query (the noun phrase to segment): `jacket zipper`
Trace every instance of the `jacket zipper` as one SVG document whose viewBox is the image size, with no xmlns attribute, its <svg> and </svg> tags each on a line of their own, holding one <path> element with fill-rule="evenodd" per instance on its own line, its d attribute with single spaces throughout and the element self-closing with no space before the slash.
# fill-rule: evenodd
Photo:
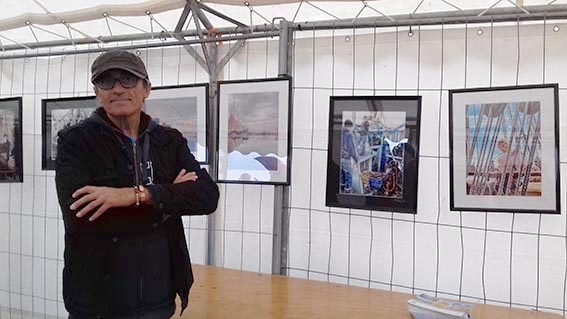
<svg viewBox="0 0 567 319">
<path fill-rule="evenodd" d="M 137 140 L 132 142 L 133 148 L 133 152 L 134 172 L 135 170 L 134 179 L 134 185 L 139 185 L 139 171 L 138 173 L 139 164 L 137 156 Z M 142 263 L 139 263 L 137 272 L 138 276 L 138 293 L 139 305 L 143 305 L 143 280 L 142 273 L 143 273 L 139 268 L 141 264 Z M 142 246 L 138 249 L 143 249 L 143 242 L 140 238 L 139 245 Z M 138 254 L 137 258 L 140 258 L 139 254 Z"/>
<path fill-rule="evenodd" d="M 134 178 L 135 178 L 134 182 L 134 185 L 139 185 L 138 180 L 139 182 L 138 172 L 138 168 L 137 151 L 137 141 L 135 141 L 133 142 L 133 146 L 134 168 L 135 173 Z"/>
</svg>

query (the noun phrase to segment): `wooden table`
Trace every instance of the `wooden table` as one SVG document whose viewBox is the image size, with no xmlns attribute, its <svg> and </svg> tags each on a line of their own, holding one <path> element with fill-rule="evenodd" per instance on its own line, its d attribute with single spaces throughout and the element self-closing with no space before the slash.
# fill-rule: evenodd
<svg viewBox="0 0 567 319">
<path fill-rule="evenodd" d="M 188 310 L 183 313 L 183 318 L 197 319 L 204 318 L 208 319 L 221 318 L 237 319 L 294 318 L 308 319 L 321 318 L 334 318 L 357 319 L 363 318 L 380 319 L 411 319 L 406 302 L 413 295 L 343 285 L 274 275 L 267 275 L 207 266 L 194 265 L 195 284 L 191 290 Z M 488 318 L 501 319 L 559 319 L 564 317 L 556 314 L 489 305 L 475 304 L 471 313 L 474 319 Z"/>
</svg>

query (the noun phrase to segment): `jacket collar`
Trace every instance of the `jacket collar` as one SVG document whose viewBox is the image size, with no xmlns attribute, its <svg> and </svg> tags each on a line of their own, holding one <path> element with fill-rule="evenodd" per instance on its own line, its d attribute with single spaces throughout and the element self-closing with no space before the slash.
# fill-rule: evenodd
<svg viewBox="0 0 567 319">
<path fill-rule="evenodd" d="M 106 131 L 111 131 L 119 134 L 120 137 L 124 135 L 122 132 L 110 119 L 103 108 L 104 107 L 98 107 L 93 113 L 90 118 L 92 120 L 96 123 L 100 125 Z M 140 123 L 138 137 L 142 137 L 144 133 L 149 133 L 157 127 L 157 124 L 152 119 L 149 115 L 142 111 L 140 118 Z"/>
</svg>

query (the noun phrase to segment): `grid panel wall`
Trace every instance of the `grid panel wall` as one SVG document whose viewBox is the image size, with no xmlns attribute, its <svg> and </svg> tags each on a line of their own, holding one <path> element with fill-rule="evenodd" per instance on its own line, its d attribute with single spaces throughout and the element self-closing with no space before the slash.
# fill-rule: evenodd
<svg viewBox="0 0 567 319">
<path fill-rule="evenodd" d="M 215 217 L 213 260 L 213 265 L 225 268 L 237 269 L 269 274 L 272 270 L 272 254 L 274 206 L 274 195 L 275 187 L 270 185 L 262 185 L 219 183 L 220 194 L 219 205 Z M 278 76 L 278 39 L 265 38 L 260 40 L 248 41 L 226 65 L 218 77 L 223 80 L 238 80 L 272 78 Z M 219 58 L 232 48 L 233 42 L 225 42 L 221 48 Z"/>
<path fill-rule="evenodd" d="M 560 83 L 560 105 L 567 103 L 565 65 L 567 58 L 565 24 L 544 21 L 536 23 L 509 23 L 473 25 L 412 27 L 413 37 L 408 35 L 408 28 L 333 30 L 305 30 L 296 33 L 294 52 L 294 116 L 293 157 L 289 238 L 288 271 L 290 276 L 411 293 L 425 292 L 444 297 L 553 311 L 565 315 L 566 242 L 565 187 L 567 148 L 561 147 L 561 215 L 449 211 L 448 89 L 548 83 Z M 422 107 L 419 170 L 418 213 L 414 215 L 380 211 L 335 208 L 325 207 L 325 196 L 329 97 L 334 95 L 419 95 L 423 97 Z M 561 124 L 560 141 L 566 140 L 566 126 Z M 566 112 L 560 111 L 560 123 L 565 123 Z M 554 25 L 560 26 L 560 32 L 553 32 Z"/>
<path fill-rule="evenodd" d="M 0 60 L 0 98 L 23 96 L 23 150 L 24 182 L 20 184 L 0 184 L 0 270 L 0 315 L 2 319 L 18 318 L 35 316 L 45 318 L 67 318 L 67 313 L 63 305 L 61 288 L 64 242 L 64 228 L 55 188 L 54 171 L 42 171 L 41 100 L 47 98 L 71 97 L 93 95 L 90 79 L 90 65 L 98 54 L 58 56 L 43 58 Z M 208 75 L 183 48 L 160 48 L 137 51 L 146 63 L 153 87 L 159 86 L 208 82 Z M 207 241 L 208 225 L 206 216 L 182 217 L 193 263 L 205 264 L 207 259 Z"/>
</svg>

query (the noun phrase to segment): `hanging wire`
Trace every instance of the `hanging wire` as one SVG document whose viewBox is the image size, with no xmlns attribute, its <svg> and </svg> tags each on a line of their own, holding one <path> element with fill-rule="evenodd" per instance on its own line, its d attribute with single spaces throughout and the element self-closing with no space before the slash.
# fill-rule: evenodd
<svg viewBox="0 0 567 319">
<path fill-rule="evenodd" d="M 395 38 L 395 76 L 394 91 L 395 95 L 397 95 L 398 85 L 398 76 L 399 56 L 399 26 L 400 25 L 396 24 L 395 33 L 396 37 Z"/>
<path fill-rule="evenodd" d="M 68 28 L 78 33 L 99 43 L 100 44 L 104 45 L 104 42 L 97 38 L 91 36 L 85 33 L 78 29 L 73 27 L 69 24 L 64 21 L 61 22 Z M 72 41 L 73 41 L 71 37 L 70 39 Z M 70 35 L 70 32 L 69 33 Z M 73 44 L 74 46 L 74 43 Z"/>
<path fill-rule="evenodd" d="M 146 12 L 149 18 L 149 22 L 151 38 L 153 41 L 154 37 L 153 22 L 154 20 L 152 14 L 148 11 Z"/>
<path fill-rule="evenodd" d="M 308 232 L 308 249 L 307 272 L 307 279 L 310 279 L 311 266 L 312 248 L 312 203 L 313 181 L 312 173 L 313 169 L 313 157 L 314 135 L 315 134 L 314 129 L 315 124 L 314 120 L 315 112 L 314 110 L 315 106 L 315 88 L 316 56 L 316 39 L 315 24 L 314 22 L 312 32 L 312 66 L 311 99 L 311 107 L 310 105 L 311 113 L 311 130 L 310 151 L 309 170 L 310 168 L 309 191 Z"/>
<path fill-rule="evenodd" d="M 509 306 L 511 307 L 513 303 L 513 282 L 512 278 L 513 262 L 513 247 L 514 231 L 515 219 L 516 215 L 513 211 L 512 218 L 510 238 L 510 242 L 509 269 L 509 294 L 510 292 L 509 299 Z"/>
<path fill-rule="evenodd" d="M 86 53 L 87 60 L 86 75 L 86 85 L 85 92 L 88 92 L 90 88 L 90 78 L 89 69 L 91 64 L 90 63 L 90 53 Z M 89 43 L 88 46 L 89 51 L 91 46 Z"/>
<path fill-rule="evenodd" d="M 372 54 L 373 60 L 372 58 L 372 63 L 373 77 L 372 75 L 373 81 L 373 95 L 376 95 L 376 41 L 377 29 L 376 22 L 374 23 L 373 32 L 373 37 Z"/>
<path fill-rule="evenodd" d="M 227 201 L 227 192 L 228 184 L 223 184 L 224 191 L 223 206 L 223 217 L 222 238 L 222 267 L 225 268 L 226 244 L 226 221 Z"/>
<path fill-rule="evenodd" d="M 318 10 L 332 17 L 337 20 L 340 20 L 340 18 L 321 8 L 307 1 L 302 1 L 304 2 Z"/>
<path fill-rule="evenodd" d="M 396 22 L 396 20 L 388 15 L 387 15 L 380 11 L 376 9 L 365 1 L 362 2 L 371 10 L 377 13 L 393 22 Z"/>
<path fill-rule="evenodd" d="M 530 12 L 516 2 L 510 0 L 506 0 L 510 3 L 516 7 L 521 10 L 526 14 L 530 14 Z"/>
<path fill-rule="evenodd" d="M 30 23 L 30 24 L 27 25 L 31 28 L 30 29 L 34 35 L 35 36 L 33 29 L 37 29 L 42 31 L 53 35 L 66 40 L 69 40 L 69 38 L 57 33 L 44 28 L 38 26 Z"/>
<path fill-rule="evenodd" d="M 330 281 L 330 277 L 331 263 L 333 238 L 332 225 L 332 217 L 331 208 L 329 207 L 328 215 L 329 235 L 328 263 L 327 266 L 327 277 L 326 279 L 328 283 Z M 332 68 L 331 87 L 331 95 L 334 96 L 335 92 L 335 27 L 335 23 L 333 23 L 331 39 L 332 43 L 331 44 Z"/>
<path fill-rule="evenodd" d="M 513 302 L 513 252 L 514 230 L 516 213 L 515 210 L 512 214 L 511 234 L 510 241 L 510 253 L 509 286 L 510 288 L 509 305 L 512 306 Z M 515 84 L 517 87 L 519 83 L 520 63 L 521 54 L 520 39 L 520 21 L 518 15 L 516 23 L 517 43 L 517 54 L 516 73 L 516 77 Z"/>
<path fill-rule="evenodd" d="M 37 43 L 39 43 L 40 42 L 37 37 L 32 27 L 31 28 L 31 24 L 29 22 L 25 23 L 28 25 L 29 29 L 31 32 L 33 36 Z"/>
<path fill-rule="evenodd" d="M 356 15 L 353 20 L 353 22 L 357 20 L 367 6 L 363 1 L 363 6 L 360 10 Z"/>
<path fill-rule="evenodd" d="M 462 9 L 452 3 L 449 3 L 451 2 L 444 0 L 440 0 L 444 3 L 460 11 L 462 11 Z"/>
<path fill-rule="evenodd" d="M 25 49 L 29 50 L 33 50 L 31 48 L 26 45 L 15 40 L 13 40 L 2 35 L 0 35 L 0 38 L 4 39 L 8 41 L 16 44 L 20 46 Z M 3 45 L 2 46 L 2 50 L 5 51 L 5 49 Z"/>
<path fill-rule="evenodd" d="M 178 46 L 178 62 L 177 79 L 177 85 L 181 84 L 180 83 L 181 64 L 182 52 L 182 46 Z"/>
<path fill-rule="evenodd" d="M 15 59 L 12 59 L 11 64 L 11 69 L 10 73 L 11 75 L 9 96 L 12 97 L 13 95 L 14 77 L 14 67 Z"/>
<path fill-rule="evenodd" d="M 74 47 L 75 45 L 75 43 L 71 33 L 70 28 L 68 24 L 63 23 L 67 29 L 69 37 L 69 39 L 71 42 Z"/>
<path fill-rule="evenodd" d="M 259 208 L 259 216 L 258 227 L 259 225 L 258 232 L 258 273 L 260 274 L 262 271 L 262 201 L 263 185 L 260 185 L 260 189 Z"/>
<path fill-rule="evenodd" d="M 295 21 L 300 10 L 303 3 L 303 0 L 300 0 L 298 7 L 293 17 L 292 22 L 296 22 Z"/>
<path fill-rule="evenodd" d="M 243 270 L 243 265 L 244 245 L 244 227 L 245 209 L 244 211 L 245 195 L 246 185 L 241 183 L 242 187 L 242 195 L 241 216 L 241 237 L 240 258 L 240 270 Z"/>
<path fill-rule="evenodd" d="M 417 6 L 412 13 L 412 15 L 416 13 L 422 4 L 423 4 L 424 0 L 421 0 Z"/>
<path fill-rule="evenodd" d="M 147 31 L 133 25 L 122 21 L 113 17 L 109 15 L 107 15 L 107 18 L 123 25 L 134 29 L 146 34 L 148 33 Z"/>
<path fill-rule="evenodd" d="M 372 259 L 373 245 L 374 237 L 373 214 L 373 210 L 370 210 L 370 216 L 369 220 L 370 224 L 370 236 L 369 259 L 369 271 L 368 288 L 371 288 L 372 276 Z M 372 68 L 373 72 L 373 95 L 376 95 L 376 32 L 377 27 L 375 22 L 373 29 L 373 46 L 372 44 L 373 50 L 372 56 L 373 66 Z"/>
<path fill-rule="evenodd" d="M 36 255 L 35 250 L 35 239 L 34 241 L 35 233 L 35 220 L 32 216 L 32 220 L 31 241 L 32 242 L 31 249 L 31 256 L 32 254 L 31 263 L 31 287 L 32 295 L 36 294 L 35 293 L 34 276 L 34 259 Z M 33 110 L 35 115 L 36 107 L 35 99 L 36 97 L 36 92 L 37 66 L 38 58 L 35 58 L 34 73 L 34 79 L 32 93 L 34 100 Z M 35 155 L 36 139 L 34 138 L 33 141 L 32 158 L 35 159 Z M 33 172 L 34 184 L 37 179 L 35 165 L 33 165 Z M 31 203 L 32 206 L 31 211 L 36 215 L 35 205 L 35 201 L 34 199 Z M 35 314 L 35 303 L 32 298 L 32 314 Z M 35 138 L 36 133 L 36 127 L 34 124 L 33 134 Z M 32 191 L 33 197 L 35 198 L 35 187 Z M 36 52 L 40 50 L 37 48 Z M 22 87 L 24 87 L 23 82 L 22 83 Z"/>
<path fill-rule="evenodd" d="M 19 184 L 20 190 L 20 208 L 19 215 L 20 219 L 19 246 L 20 272 L 19 270 L 19 286 L 20 308 L 20 318 L 23 318 L 23 293 L 24 295 L 22 280 L 23 267 L 24 261 L 22 248 L 23 244 L 22 245 L 23 239 L 23 231 L 24 226 L 23 219 L 23 201 L 24 203 L 23 196 L 24 192 L 23 188 L 23 184 Z M 22 70 L 22 86 L 21 90 L 22 98 L 24 95 L 24 91 L 25 85 L 24 87 L 25 73 L 25 61 L 23 61 Z M 15 60 L 14 58 L 12 61 L 12 66 L 14 66 Z M 12 90 L 9 96 L 13 96 Z M 27 50 L 24 52 L 27 53 Z M 12 81 L 13 84 L 13 78 Z"/>
<path fill-rule="evenodd" d="M 566 307 L 567 287 L 567 235 L 565 235 L 563 239 L 564 239 L 565 251 L 565 267 L 563 283 L 563 289 L 562 308 L 562 313 L 564 318 L 566 314 Z M 567 230 L 567 217 L 566 219 L 565 230 Z"/>
<path fill-rule="evenodd" d="M 546 81 L 546 30 L 547 26 L 546 21 L 546 14 L 544 14 L 543 27 L 543 50 L 542 73 L 542 81 L 545 85 Z"/>
<path fill-rule="evenodd" d="M 415 264 L 416 256 L 416 216 L 417 212 L 413 214 L 412 229 L 412 236 L 413 240 L 412 245 L 412 294 L 416 293 L 415 292 L 415 282 L 416 262 Z M 417 92 L 416 92 L 419 97 L 420 93 L 421 68 L 421 24 L 418 24 L 418 38 L 417 69 Z M 419 156 L 419 154 L 416 155 Z"/>
<path fill-rule="evenodd" d="M 103 16 L 105 20 L 110 36 L 114 36 L 113 35 L 108 19 L 108 15 L 107 13 L 103 13 Z"/>
<path fill-rule="evenodd" d="M 459 300 L 462 300 L 462 291 L 464 268 L 464 261 L 465 257 L 463 227 L 462 219 L 463 213 L 461 209 L 459 212 L 459 223 L 460 233 L 461 253 L 460 268 L 459 289 Z M 465 23 L 465 27 L 464 34 L 465 32 L 464 41 L 464 88 L 467 88 L 467 84 L 468 52 L 468 19 Z"/>
<path fill-rule="evenodd" d="M 541 234 L 541 228 L 542 214 L 539 214 L 538 226 L 537 245 L 537 267 L 536 271 L 537 275 L 536 292 L 536 301 L 535 310 L 538 311 L 539 309 L 539 302 L 540 282 L 540 254 Z"/>
<path fill-rule="evenodd" d="M 503 0 L 499 0 L 494 3 L 488 8 L 483 11 L 479 14 L 478 13 L 477 17 L 481 17 L 482 16 L 497 5 Z"/>
<path fill-rule="evenodd" d="M 267 19 L 253 8 L 252 6 L 248 4 L 248 5 L 245 6 L 250 10 L 250 16 L 253 13 L 260 17 L 261 18 L 266 22 L 271 25 L 275 27 L 275 26 L 272 22 Z M 253 24 L 251 23 L 250 25 L 252 26 Z"/>
<path fill-rule="evenodd" d="M 437 193 L 437 200 L 438 208 L 437 212 L 436 229 L 436 263 L 435 286 L 435 296 L 437 297 L 438 293 L 439 279 L 439 264 L 440 254 L 439 227 L 441 211 L 441 142 L 441 134 L 442 112 L 443 92 L 444 70 L 444 22 L 442 18 L 441 27 L 441 59 L 440 82 L 439 101 L 438 124 L 438 133 L 437 148 L 438 155 L 437 164 L 438 162 L 437 170 L 438 175 L 437 184 L 438 188 Z"/>
<path fill-rule="evenodd" d="M 47 296 L 47 267 L 47 259 L 44 259 L 43 268 L 44 266 L 44 289 L 43 293 L 44 301 L 44 310 L 47 306 L 47 301 L 45 297 Z M 51 72 L 49 71 L 51 62 L 51 59 L 48 55 L 47 61 L 46 88 L 45 95 L 47 99 L 49 96 L 49 90 L 50 76 Z M 43 248 L 44 252 L 44 256 L 47 257 L 47 226 L 47 219 L 44 220 L 44 226 L 44 241 L 43 239 L 44 246 Z M 47 187 L 45 187 L 44 194 L 44 207 L 47 207 L 47 202 L 48 194 Z M 49 55 L 53 51 L 51 46 L 49 49 Z M 46 186 L 47 184 L 47 175 L 46 177 Z M 45 212 L 45 217 L 47 218 L 47 215 Z"/>
<path fill-rule="evenodd" d="M 485 305 L 487 301 L 486 294 L 486 279 L 485 275 L 486 267 L 487 238 L 488 228 L 488 212 L 484 211 L 484 223 L 483 246 L 482 272 L 482 281 L 483 301 Z M 494 23 L 493 18 L 491 18 L 490 29 L 490 52 L 489 75 L 489 87 L 492 87 L 493 79 L 493 69 L 494 35 Z"/>
</svg>

